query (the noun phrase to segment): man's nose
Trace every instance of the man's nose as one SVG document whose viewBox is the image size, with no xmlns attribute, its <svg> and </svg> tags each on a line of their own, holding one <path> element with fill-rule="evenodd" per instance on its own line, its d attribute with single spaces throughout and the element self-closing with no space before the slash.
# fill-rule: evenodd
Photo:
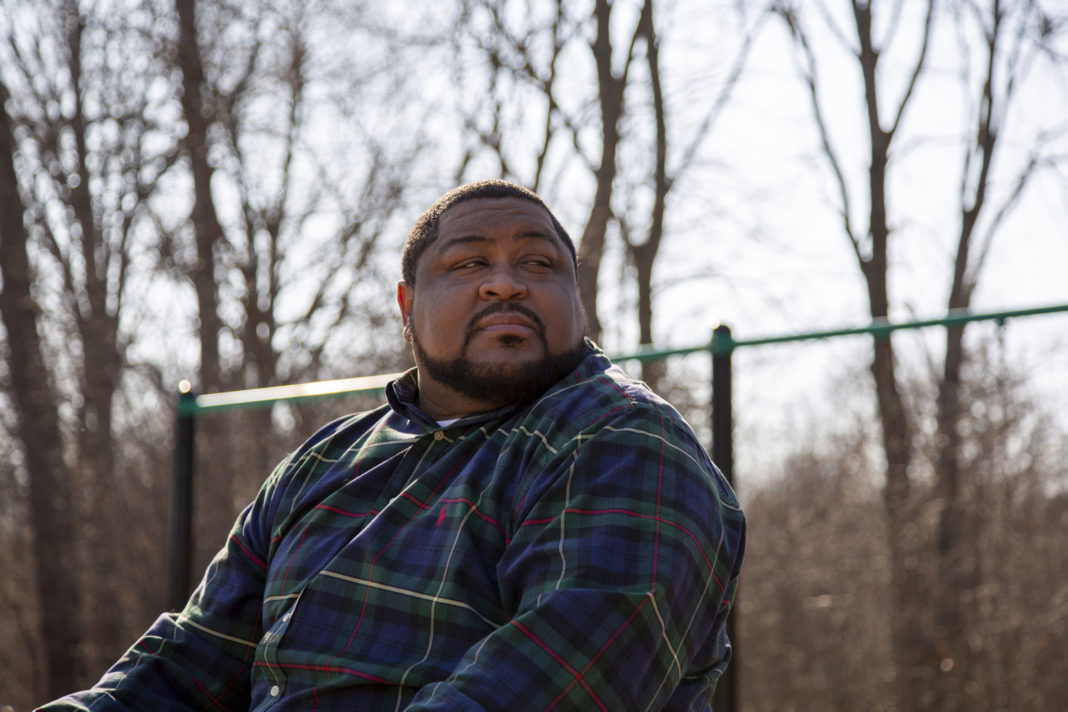
<svg viewBox="0 0 1068 712">
<path fill-rule="evenodd" d="M 514 269 L 507 267 L 501 267 L 493 270 L 480 285 L 479 294 L 482 299 L 489 300 L 511 300 L 524 298 L 528 292 L 525 282 Z"/>
</svg>

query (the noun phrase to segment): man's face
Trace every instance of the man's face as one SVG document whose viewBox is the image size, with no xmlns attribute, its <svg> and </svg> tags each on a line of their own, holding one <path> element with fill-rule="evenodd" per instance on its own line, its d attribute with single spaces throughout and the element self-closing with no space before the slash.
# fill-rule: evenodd
<svg viewBox="0 0 1068 712">
<path fill-rule="evenodd" d="M 405 326 L 411 329 L 420 386 L 420 403 L 427 412 L 439 418 L 490 409 L 538 395 L 573 368 L 581 351 L 585 326 L 571 255 L 554 230 L 549 214 L 541 206 L 522 198 L 474 198 L 449 207 L 440 218 L 438 236 L 417 260 L 415 286 L 402 281 L 398 286 L 398 300 Z"/>
</svg>

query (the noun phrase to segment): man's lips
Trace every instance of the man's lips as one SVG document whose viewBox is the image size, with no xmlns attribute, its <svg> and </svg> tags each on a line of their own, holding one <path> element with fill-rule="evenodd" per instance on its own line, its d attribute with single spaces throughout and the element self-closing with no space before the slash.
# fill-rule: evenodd
<svg viewBox="0 0 1068 712">
<path fill-rule="evenodd" d="M 532 337 L 544 344 L 544 327 L 538 315 L 526 306 L 520 304 L 496 303 L 488 306 L 472 319 L 468 328 L 464 346 L 477 334 L 481 333 L 487 336 L 510 340 L 514 343 L 515 338 L 526 343 Z"/>
<path fill-rule="evenodd" d="M 538 326 L 534 321 L 517 312 L 494 313 L 475 322 L 475 331 L 502 332 L 537 332 Z"/>
</svg>

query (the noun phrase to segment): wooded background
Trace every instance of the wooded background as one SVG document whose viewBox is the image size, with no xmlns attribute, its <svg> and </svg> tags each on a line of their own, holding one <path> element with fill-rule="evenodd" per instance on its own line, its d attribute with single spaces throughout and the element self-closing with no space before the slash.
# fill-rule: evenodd
<svg viewBox="0 0 1068 712">
<path fill-rule="evenodd" d="M 442 192 L 461 182 L 499 175 L 540 191 L 577 240 L 583 301 L 593 337 L 610 350 L 695 342 L 710 335 L 718 316 L 746 316 L 753 331 L 974 307 L 986 295 L 1050 293 L 1068 302 L 1062 264 L 1048 276 L 1012 282 L 1013 263 L 1046 276 L 1068 236 L 1068 5 L 1032 0 L 0 0 L 0 702 L 21 710 L 92 683 L 165 606 L 174 395 L 181 377 L 200 393 L 389 372 L 407 366 L 393 297 L 400 246 L 414 217 Z M 1068 697 L 1068 401 L 1062 317 L 1045 317 L 1036 328 L 957 327 L 849 346 L 814 366 L 806 346 L 744 363 L 739 493 L 751 525 L 737 619 L 742 710 L 1061 710 Z M 328 418 L 370 405 L 365 399 L 212 415 L 201 422 L 197 458 L 196 563 L 199 571 L 277 459 Z M 690 360 L 644 365 L 640 375 L 683 409 L 703 434 L 707 367 Z M 744 394 L 783 393 L 805 384 L 820 388 L 812 406 L 783 408 Z"/>
</svg>

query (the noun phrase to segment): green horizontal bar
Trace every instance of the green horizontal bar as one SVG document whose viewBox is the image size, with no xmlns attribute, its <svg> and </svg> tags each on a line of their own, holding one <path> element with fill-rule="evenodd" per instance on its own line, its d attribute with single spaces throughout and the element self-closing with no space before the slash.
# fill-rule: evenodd
<svg viewBox="0 0 1068 712">
<path fill-rule="evenodd" d="M 712 341 L 708 343 L 686 347 L 663 349 L 651 346 L 630 354 L 609 356 L 613 362 L 630 361 L 646 362 L 663 360 L 669 357 L 687 355 L 698 352 L 708 352 L 713 350 Z"/>
<path fill-rule="evenodd" d="M 179 415 L 190 415 L 243 408 L 268 406 L 281 401 L 301 401 L 326 397 L 364 394 L 369 395 L 380 395 L 389 382 L 399 377 L 401 373 L 388 374 L 295 384 L 198 395 L 179 399 Z"/>
<path fill-rule="evenodd" d="M 897 330 L 916 329 L 938 326 L 960 326 L 970 322 L 981 321 L 1004 321 L 1011 318 L 1024 317 L 1063 312 L 1068 312 L 1068 304 L 982 313 L 973 313 L 966 309 L 952 310 L 944 317 L 940 318 L 897 323 L 890 322 L 885 319 L 876 319 L 868 326 L 851 327 L 796 334 L 753 338 L 740 340 L 732 339 L 729 344 L 724 343 L 722 347 L 731 350 L 735 348 L 807 340 L 813 340 L 854 335 L 872 335 L 884 337 Z"/>
<path fill-rule="evenodd" d="M 637 361 L 642 362 L 663 360 L 670 357 L 705 352 L 721 355 L 730 353 L 736 348 L 857 335 L 872 335 L 884 337 L 897 330 L 925 328 L 935 326 L 957 326 L 976 321 L 1004 321 L 1008 319 L 1064 312 L 1068 312 L 1068 304 L 972 314 L 969 310 L 952 310 L 943 318 L 896 323 L 883 319 L 876 319 L 869 325 L 803 333 L 739 339 L 717 333 L 709 342 L 692 346 L 666 349 L 649 346 L 633 353 L 610 357 L 614 361 Z M 396 373 L 373 376 L 361 377 L 198 395 L 183 392 L 179 400 L 178 414 L 185 416 L 248 407 L 260 407 L 283 401 L 300 401 L 325 397 L 364 394 L 382 394 L 387 383 L 402 374 Z"/>
</svg>

